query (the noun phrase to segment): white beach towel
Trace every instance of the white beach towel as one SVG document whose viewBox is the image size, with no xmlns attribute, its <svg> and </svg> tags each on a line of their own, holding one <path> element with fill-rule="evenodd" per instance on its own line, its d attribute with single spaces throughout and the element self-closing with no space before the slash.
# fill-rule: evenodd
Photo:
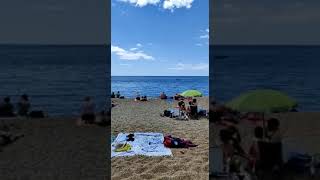
<svg viewBox="0 0 320 180">
<path fill-rule="evenodd" d="M 126 136 L 130 133 L 119 133 L 117 137 L 111 145 L 111 157 L 128 156 L 140 155 L 151 156 L 172 156 L 172 153 L 170 149 L 165 147 L 163 143 L 164 137 L 162 133 L 142 133 L 136 132 L 138 133 L 134 133 L 134 141 L 126 141 Z M 115 152 L 115 145 L 120 143 L 121 144 L 127 143 L 126 142 L 131 145 L 131 150 L 124 152 Z"/>
</svg>

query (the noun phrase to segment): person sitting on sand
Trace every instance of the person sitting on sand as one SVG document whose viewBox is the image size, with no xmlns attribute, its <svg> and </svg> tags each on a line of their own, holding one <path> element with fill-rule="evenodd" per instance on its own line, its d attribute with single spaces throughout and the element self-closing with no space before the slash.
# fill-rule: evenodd
<svg viewBox="0 0 320 180">
<path fill-rule="evenodd" d="M 167 99 L 167 97 L 165 93 L 163 91 L 160 95 L 160 99 Z"/>
<path fill-rule="evenodd" d="M 183 100 L 183 96 L 179 95 L 181 94 L 176 94 L 174 97 L 175 100 Z"/>
<path fill-rule="evenodd" d="M 28 95 L 24 94 L 20 97 L 20 101 L 19 101 L 17 106 L 18 108 L 18 115 L 21 116 L 28 116 L 29 111 L 31 106 L 30 104 Z"/>
<path fill-rule="evenodd" d="M 116 98 L 120 98 L 120 96 L 121 96 L 119 91 L 117 91 Z"/>
<path fill-rule="evenodd" d="M 137 92 L 136 96 L 135 101 L 140 101 L 141 99 L 139 92 Z"/>
<path fill-rule="evenodd" d="M 95 117 L 96 119 L 95 112 L 95 105 L 92 100 L 91 97 L 85 97 L 84 102 L 82 106 L 81 115 L 81 120 L 86 124 L 91 124 L 95 122 Z"/>
<path fill-rule="evenodd" d="M 112 91 L 111 98 L 115 98 L 115 93 L 113 92 Z"/>
<path fill-rule="evenodd" d="M 11 103 L 10 101 L 10 97 L 5 97 L 4 100 L 3 104 L 0 105 L 0 116 L 5 117 L 10 117 L 14 116 L 14 107 Z"/>
<path fill-rule="evenodd" d="M 142 96 L 140 101 L 147 101 L 147 96 Z"/>
</svg>

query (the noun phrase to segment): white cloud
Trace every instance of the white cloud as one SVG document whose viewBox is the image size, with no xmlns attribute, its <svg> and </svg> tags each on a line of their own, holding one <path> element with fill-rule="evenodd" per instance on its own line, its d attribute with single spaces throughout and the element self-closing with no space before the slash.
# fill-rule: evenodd
<svg viewBox="0 0 320 180">
<path fill-rule="evenodd" d="M 207 70 L 209 69 L 209 65 L 206 63 L 191 64 L 177 63 L 175 66 L 175 67 L 168 68 L 168 69 L 173 70 Z"/>
<path fill-rule="evenodd" d="M 191 8 L 192 4 L 194 0 L 164 0 L 162 6 L 164 9 L 168 9 L 172 11 L 176 8 L 187 8 L 187 9 Z M 156 5 L 162 2 L 160 1 L 162 0 L 118 0 L 118 1 L 132 4 L 138 7 L 143 7 L 149 5 Z"/>
<path fill-rule="evenodd" d="M 115 46 L 111 45 L 111 53 L 113 53 L 117 55 L 120 59 L 125 60 L 154 60 L 154 57 L 151 56 L 146 54 L 142 51 L 136 52 L 128 51 L 124 49 L 117 46 Z"/>
<path fill-rule="evenodd" d="M 207 34 L 205 35 L 201 35 L 200 38 L 203 39 L 209 39 L 209 35 Z"/>
<path fill-rule="evenodd" d="M 117 0 L 121 2 L 126 2 L 131 4 L 135 4 L 134 5 L 139 7 L 143 7 L 149 4 L 151 5 L 155 5 L 159 3 L 161 1 L 159 0 Z"/>
<path fill-rule="evenodd" d="M 199 30 L 204 33 L 206 34 L 204 34 L 199 37 L 202 39 L 209 39 L 209 29 L 208 28 L 204 30 Z"/>
<path fill-rule="evenodd" d="M 138 48 L 130 48 L 130 51 L 134 51 L 138 50 Z"/>
<path fill-rule="evenodd" d="M 198 46 L 202 46 L 202 44 L 200 43 L 198 43 L 194 45 Z"/>
<path fill-rule="evenodd" d="M 130 66 L 130 64 L 118 64 L 121 66 Z"/>
<path fill-rule="evenodd" d="M 175 8 L 182 8 L 184 7 L 188 9 L 191 8 L 192 4 L 194 0 L 164 0 L 163 4 L 163 8 L 166 9 L 173 10 Z"/>
<path fill-rule="evenodd" d="M 142 44 L 138 43 L 135 45 L 138 47 L 142 47 Z"/>
</svg>

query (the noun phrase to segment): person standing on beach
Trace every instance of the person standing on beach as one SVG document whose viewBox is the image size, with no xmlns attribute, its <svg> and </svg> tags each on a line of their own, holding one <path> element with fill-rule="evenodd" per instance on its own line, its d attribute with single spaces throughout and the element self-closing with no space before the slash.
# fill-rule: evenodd
<svg viewBox="0 0 320 180">
<path fill-rule="evenodd" d="M 9 117 L 15 116 L 14 115 L 14 108 L 10 101 L 10 97 L 6 97 L 5 99 L 4 97 L 4 101 L 3 104 L 0 105 L 0 116 Z"/>
<path fill-rule="evenodd" d="M 116 98 L 120 98 L 120 92 L 118 91 L 116 95 Z"/>
<path fill-rule="evenodd" d="M 95 105 L 92 100 L 91 97 L 87 96 L 89 97 L 85 97 L 84 102 L 82 106 L 81 115 L 81 119 L 84 123 L 89 124 L 91 124 L 95 122 Z"/>
<path fill-rule="evenodd" d="M 18 103 L 18 115 L 21 116 L 28 116 L 29 111 L 31 106 L 30 104 L 28 95 L 24 94 L 20 97 L 20 101 Z"/>
</svg>

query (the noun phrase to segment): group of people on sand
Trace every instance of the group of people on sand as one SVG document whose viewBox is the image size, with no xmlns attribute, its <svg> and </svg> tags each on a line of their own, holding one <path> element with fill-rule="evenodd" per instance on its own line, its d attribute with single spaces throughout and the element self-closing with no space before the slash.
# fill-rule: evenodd
<svg viewBox="0 0 320 180">
<path fill-rule="evenodd" d="M 180 100 L 178 103 L 179 111 L 181 115 L 181 116 L 185 116 L 188 120 L 189 118 L 194 119 L 198 119 L 198 106 L 197 99 L 193 98 L 195 99 L 190 98 L 189 100 L 188 98 L 188 105 L 187 107 L 184 101 L 185 100 Z"/>
<path fill-rule="evenodd" d="M 267 122 L 266 128 L 260 126 L 256 126 L 252 131 L 252 136 L 253 138 L 250 143 L 249 149 L 245 150 L 242 146 L 243 141 L 239 132 L 235 124 L 229 124 L 224 128 L 220 130 L 219 134 L 223 155 L 224 171 L 230 173 L 241 173 L 241 171 L 245 169 L 251 173 L 262 172 L 266 168 L 273 171 L 271 173 L 277 173 L 281 166 L 281 142 L 282 140 L 279 128 L 280 124 L 279 120 L 275 118 L 269 118 Z"/>
<path fill-rule="evenodd" d="M 12 104 L 11 99 L 9 96 L 4 98 L 0 105 L 0 117 L 13 117 L 17 115 L 20 116 L 28 116 L 31 106 L 28 95 L 24 94 L 23 95 L 22 94 L 18 103 L 17 104 L 16 109 L 15 111 L 15 106 Z"/>
<path fill-rule="evenodd" d="M 96 112 L 96 106 L 91 97 L 87 96 L 86 98 L 85 96 L 81 109 L 81 116 L 79 120 L 78 121 L 78 125 L 86 125 L 95 124 L 101 126 L 106 126 L 110 124 L 110 111 L 107 112 L 107 114 L 104 110 L 99 113 L 97 117 Z"/>
<path fill-rule="evenodd" d="M 121 96 L 120 91 L 117 91 L 116 95 L 113 91 L 111 94 L 111 98 L 115 98 L 124 99 L 124 96 Z"/>
<path fill-rule="evenodd" d="M 147 96 L 139 96 L 141 95 L 137 92 L 136 94 L 135 101 L 147 101 L 147 99 L 148 101 Z"/>
</svg>

